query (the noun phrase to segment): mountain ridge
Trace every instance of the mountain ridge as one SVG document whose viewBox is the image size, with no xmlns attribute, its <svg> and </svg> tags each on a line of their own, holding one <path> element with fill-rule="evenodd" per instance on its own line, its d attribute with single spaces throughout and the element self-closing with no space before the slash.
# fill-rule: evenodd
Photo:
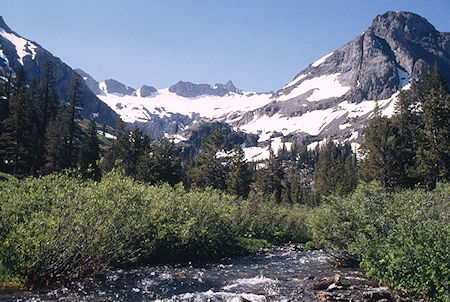
<svg viewBox="0 0 450 302">
<path fill-rule="evenodd" d="M 39 79 L 44 72 L 46 62 L 51 61 L 55 78 L 55 88 L 60 100 L 64 102 L 70 93 L 70 89 L 73 78 L 80 76 L 73 69 L 58 58 L 54 56 L 48 51 L 37 43 L 24 38 L 9 28 L 2 17 L 0 17 L 0 67 L 2 71 L 16 71 L 20 66 L 24 68 L 28 84 L 33 79 Z M 84 81 L 81 81 L 81 88 L 82 98 L 84 101 L 82 115 L 87 118 L 94 118 L 97 122 L 107 124 L 113 126 L 119 117 L 116 112 L 103 103 L 87 86 Z"/>
<path fill-rule="evenodd" d="M 271 145 L 275 151 L 283 145 L 287 147 L 305 145 L 312 148 L 326 139 L 352 143 L 355 148 L 362 142 L 364 130 L 377 100 L 384 115 L 392 115 L 397 93 L 400 87 L 406 89 L 428 69 L 435 65 L 439 67 L 446 80 L 450 84 L 450 33 L 437 31 L 425 18 L 410 12 L 389 12 L 376 16 L 364 32 L 339 48 L 320 58 L 301 71 L 287 84 L 274 93 L 258 93 L 241 91 L 230 81 L 224 84 L 209 85 L 181 81 L 167 88 L 159 89 L 146 85 L 136 89 L 112 79 L 100 83 L 82 70 L 73 70 L 35 43 L 20 37 L 9 29 L 0 31 L 0 67 L 16 67 L 20 64 L 27 67 L 29 75 L 39 75 L 39 66 L 45 57 L 52 57 L 57 63 L 58 80 L 64 82 L 65 86 L 76 71 L 84 80 L 87 98 L 85 114 L 93 116 L 98 107 L 103 106 L 102 118 L 109 117 L 110 124 L 113 117 L 120 117 L 126 122 L 138 125 L 154 137 L 168 136 L 179 142 L 189 140 L 193 137 L 199 140 L 209 132 L 198 128 L 218 123 L 232 132 L 242 133 L 241 137 L 251 137 L 251 142 L 242 141 L 242 145 L 252 147 L 246 148 L 246 156 L 256 160 L 268 155 L 267 146 Z M 20 41 L 15 44 L 7 39 L 13 40 L 15 34 Z M 193 135 L 189 131 L 193 125 L 197 134 Z M 7 26 L 1 18 L 0 24 Z M 255 134 L 258 138 L 255 145 Z M 193 145 L 199 145 L 197 140 Z"/>
</svg>

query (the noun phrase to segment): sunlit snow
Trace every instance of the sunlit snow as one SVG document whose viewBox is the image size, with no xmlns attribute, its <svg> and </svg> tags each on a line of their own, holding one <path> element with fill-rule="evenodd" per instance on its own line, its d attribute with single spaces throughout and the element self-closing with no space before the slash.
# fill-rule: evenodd
<svg viewBox="0 0 450 302">
<path fill-rule="evenodd" d="M 335 74 L 326 75 L 303 81 L 300 85 L 294 88 L 289 94 L 285 95 L 281 95 L 277 100 L 282 101 L 288 100 L 306 93 L 310 91 L 313 91 L 311 95 L 306 99 L 310 102 L 317 101 L 333 97 L 339 97 L 345 94 L 351 87 L 347 86 L 342 86 L 339 82 L 337 78 L 341 73 L 333 73 Z"/>
<path fill-rule="evenodd" d="M 405 87 L 410 81 L 408 73 L 397 67 L 398 74 L 399 80 L 399 84 L 401 87 Z"/>
<path fill-rule="evenodd" d="M 311 66 L 316 67 L 323 63 L 323 61 L 324 63 L 326 59 L 331 56 L 334 52 L 332 52 L 328 54 L 311 64 Z"/>
<path fill-rule="evenodd" d="M 114 94 L 106 93 L 106 95 L 97 95 L 101 100 L 118 113 L 125 122 L 144 121 L 149 119 L 151 114 L 156 114 L 162 117 L 170 115 L 172 113 L 178 113 L 189 116 L 194 114 L 198 114 L 202 117 L 211 118 L 219 118 L 235 112 L 244 112 L 253 110 L 264 106 L 272 101 L 270 98 L 271 94 L 242 94 L 231 93 L 222 97 L 216 96 L 206 95 L 194 98 L 187 98 L 179 96 L 171 92 L 167 88 L 158 90 L 158 93 L 151 97 L 142 98 L 137 96 L 119 96 Z M 104 83 L 100 83 L 100 88 L 105 92 Z M 119 102 L 121 106 L 116 106 Z"/>
<path fill-rule="evenodd" d="M 16 35 L 11 33 L 6 32 L 3 28 L 0 28 L 0 35 L 14 44 L 17 54 L 19 62 L 23 65 L 23 58 L 28 55 L 32 55 L 32 59 L 35 59 L 37 46 L 27 40 Z"/>
<path fill-rule="evenodd" d="M 307 74 L 303 74 L 301 75 L 300 75 L 294 79 L 294 80 L 283 87 L 283 89 L 287 88 L 294 85 L 300 81 L 307 76 Z"/>
</svg>

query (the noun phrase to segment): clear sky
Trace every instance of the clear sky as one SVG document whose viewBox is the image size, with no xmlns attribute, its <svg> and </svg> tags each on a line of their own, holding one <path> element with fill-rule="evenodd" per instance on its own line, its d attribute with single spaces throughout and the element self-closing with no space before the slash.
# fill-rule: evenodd
<svg viewBox="0 0 450 302">
<path fill-rule="evenodd" d="M 378 0 L 374 1 L 358 0 L 303 1 L 273 0 L 178 0 L 79 0 L 75 1 L 65 0 L 0 0 L 1 8 L 0 13 L 11 28 L 24 37 L 35 41 L 74 68 L 81 68 L 98 80 L 112 78 L 136 88 L 144 84 L 165 88 L 181 80 L 199 83 L 223 83 L 230 79 L 240 88 L 247 91 L 261 91 L 278 90 L 292 79 L 297 73 L 322 56 L 340 47 L 360 34 L 370 25 L 374 17 L 389 10 L 402 10 L 414 12 L 424 17 L 440 31 L 450 31 L 450 0 Z"/>
</svg>

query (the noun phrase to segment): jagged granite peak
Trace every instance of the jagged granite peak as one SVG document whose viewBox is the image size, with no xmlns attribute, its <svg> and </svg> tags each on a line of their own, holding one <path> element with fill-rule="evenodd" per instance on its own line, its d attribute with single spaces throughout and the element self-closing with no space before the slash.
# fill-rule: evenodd
<svg viewBox="0 0 450 302">
<path fill-rule="evenodd" d="M 89 74 L 78 68 L 73 70 L 75 71 L 81 76 L 88 87 L 93 93 L 97 95 L 101 95 L 105 93 L 99 88 L 99 82 L 97 81 L 91 76 Z"/>
<path fill-rule="evenodd" d="M 427 69 L 435 64 L 439 66 L 445 78 L 450 84 L 450 61 L 449 57 L 450 47 L 450 33 L 440 33 L 422 17 L 409 12 L 388 12 L 376 17 L 369 28 L 359 36 L 339 49 L 318 60 L 297 75 L 292 82 L 278 91 L 274 98 L 283 100 L 294 99 L 301 101 L 322 100 L 313 97 L 319 93 L 311 82 L 323 80 L 321 84 L 329 80 L 327 84 L 334 84 L 337 88 L 337 93 L 326 95 L 321 99 L 334 98 L 338 101 L 344 99 L 354 102 L 360 102 L 366 99 L 386 99 L 398 90 L 401 84 L 406 84 L 409 79 L 417 80 Z M 338 89 L 341 87 L 348 87 L 348 89 Z"/>
<path fill-rule="evenodd" d="M 157 89 L 155 87 L 146 85 L 143 85 L 139 90 L 139 96 L 142 97 L 148 97 L 153 96 L 156 92 L 157 94 Z"/>
<path fill-rule="evenodd" d="M 106 93 L 114 93 L 124 95 L 135 95 L 136 91 L 135 89 L 124 84 L 116 80 L 112 79 L 108 79 L 104 81 L 105 86 L 104 84 L 103 90 L 104 88 Z"/>
<path fill-rule="evenodd" d="M 3 16 L 0 16 L 0 28 L 2 28 L 7 32 L 13 33 L 13 32 L 6 23 L 3 18 Z"/>
<path fill-rule="evenodd" d="M 61 101 L 67 101 L 67 98 L 70 94 L 71 85 L 74 77 L 81 77 L 72 68 L 53 55 L 37 43 L 26 39 L 21 36 L 8 27 L 2 18 L 0 18 L 0 27 L 4 30 L 0 30 L 0 69 L 4 71 L 10 71 L 15 72 L 19 67 L 23 67 L 25 72 L 27 82 L 31 82 L 33 78 L 39 80 L 45 71 L 45 66 L 47 62 L 51 62 L 55 79 L 55 89 Z M 89 88 L 84 81 L 81 81 L 81 90 L 83 102 L 83 107 L 82 116 L 88 118 L 94 118 L 98 122 L 107 124 L 113 126 L 118 118 L 118 114 L 98 98 Z"/>
<path fill-rule="evenodd" d="M 169 91 L 183 97 L 191 98 L 200 96 L 204 95 L 208 95 L 223 96 L 231 92 L 236 93 L 240 93 L 231 81 L 228 81 L 225 85 L 219 83 L 212 86 L 208 84 L 196 84 L 191 82 L 187 82 L 179 81 L 179 82 L 169 87 Z"/>
</svg>

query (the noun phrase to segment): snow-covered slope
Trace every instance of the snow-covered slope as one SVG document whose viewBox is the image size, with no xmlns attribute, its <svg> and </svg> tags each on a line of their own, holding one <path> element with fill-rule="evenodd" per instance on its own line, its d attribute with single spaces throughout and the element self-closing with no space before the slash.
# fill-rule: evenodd
<svg viewBox="0 0 450 302">
<path fill-rule="evenodd" d="M 450 83 L 450 34 L 439 32 L 421 16 L 407 12 L 389 12 L 375 18 L 371 26 L 359 36 L 342 47 L 317 60 L 295 76 L 293 80 L 274 94 L 264 93 L 260 94 L 241 92 L 231 83 L 211 85 L 180 82 L 166 89 L 152 90 L 144 98 L 140 92 L 114 80 L 115 89 L 110 88 L 112 81 L 99 83 L 84 76 L 94 88 L 98 97 L 126 121 L 137 124 L 155 137 L 171 134 L 177 142 L 188 142 L 194 137 L 198 140 L 198 133 L 208 134 L 197 129 L 208 124 L 203 121 L 226 123 L 232 132 L 248 134 L 253 141 L 242 143 L 247 158 L 257 160 L 268 157 L 268 145 L 276 151 L 283 147 L 288 149 L 293 145 L 307 145 L 310 149 L 326 139 L 352 143 L 355 148 L 362 142 L 364 129 L 370 118 L 377 99 L 383 115 L 392 115 L 397 93 L 400 87 L 408 89 L 411 83 L 436 62 L 446 78 Z M 125 86 L 130 93 L 112 93 L 112 91 L 125 91 Z M 195 130 L 189 130 L 195 125 Z"/>
<path fill-rule="evenodd" d="M 70 67 L 38 44 L 23 37 L 9 28 L 1 16 L 0 19 L 0 75 L 4 75 L 10 73 L 14 75 L 15 71 L 19 68 L 23 68 L 26 74 L 26 78 L 30 83 L 32 79 L 39 80 L 45 72 L 47 62 L 51 62 L 53 72 L 55 76 L 55 88 L 60 100 L 64 100 L 70 93 L 72 79 L 77 75 Z M 116 113 L 98 99 L 95 95 L 86 85 L 82 84 L 81 89 L 83 101 L 83 107 L 82 116 L 89 118 L 96 117 L 96 121 L 100 123 L 105 123 L 109 125 L 114 125 L 118 117 Z"/>
<path fill-rule="evenodd" d="M 272 101 L 270 98 L 272 94 L 258 94 L 246 93 L 240 94 L 234 93 L 230 93 L 224 96 L 218 96 L 206 95 L 193 98 L 185 98 L 169 91 L 168 88 L 159 90 L 151 96 L 147 97 L 141 97 L 137 95 L 123 95 L 106 92 L 104 83 L 100 83 L 100 87 L 105 93 L 98 96 L 99 98 L 118 113 L 125 122 L 148 122 L 152 117 L 152 115 L 157 115 L 162 118 L 169 117 L 175 113 L 181 114 L 190 117 L 217 119 L 223 119 L 232 118 L 236 115 L 262 107 Z"/>
</svg>

